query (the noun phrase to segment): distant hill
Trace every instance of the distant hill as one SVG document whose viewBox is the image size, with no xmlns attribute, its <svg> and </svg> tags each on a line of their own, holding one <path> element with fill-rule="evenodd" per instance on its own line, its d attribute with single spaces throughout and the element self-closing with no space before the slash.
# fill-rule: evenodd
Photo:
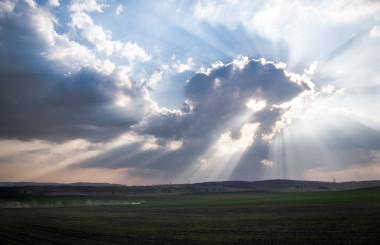
<svg viewBox="0 0 380 245">
<path fill-rule="evenodd" d="M 0 186 L 5 186 L 9 187 L 16 186 L 58 186 L 62 185 L 69 186 L 116 186 L 125 186 L 120 184 L 100 183 L 82 182 L 70 183 L 66 184 L 50 182 L 0 182 Z"/>
<path fill-rule="evenodd" d="M 214 192 L 254 191 L 289 191 L 293 192 L 310 191 L 323 191 L 346 190 L 373 187 L 380 186 L 380 180 L 366 181 L 356 181 L 336 183 L 331 182 L 313 181 L 277 179 L 275 180 L 251 181 L 232 181 L 210 182 L 187 184 L 174 184 L 147 186 L 126 186 L 117 184 L 101 183 L 93 183 L 81 182 L 68 184 L 50 183 L 18 182 L 0 182 L 0 196 L 31 195 L 96 195 L 100 196 L 121 195 L 147 195 L 170 194 L 186 194 L 191 193 Z"/>
<path fill-rule="evenodd" d="M 295 180 L 279 179 L 272 180 L 254 181 L 250 182 L 246 181 L 230 181 L 222 182 L 225 187 L 254 190 L 296 190 L 300 191 L 305 190 L 309 191 L 312 190 L 343 190 L 363 188 L 371 187 L 380 186 L 380 180 L 366 181 L 356 181 L 336 183 L 332 182 L 313 181 Z"/>
</svg>

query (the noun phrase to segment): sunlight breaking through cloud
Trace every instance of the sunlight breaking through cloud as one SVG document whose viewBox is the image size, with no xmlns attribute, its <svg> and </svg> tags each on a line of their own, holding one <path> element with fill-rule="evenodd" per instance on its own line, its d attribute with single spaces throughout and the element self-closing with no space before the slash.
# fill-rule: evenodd
<svg viewBox="0 0 380 245">
<path fill-rule="evenodd" d="M 116 0 L 25 1 L 7 0 L 0 3 L 0 181 L 17 180 L 50 181 L 55 175 L 59 181 L 112 181 L 123 183 L 179 182 L 235 179 L 253 180 L 267 178 L 319 178 L 335 175 L 344 178 L 366 179 L 378 176 L 380 141 L 380 117 L 377 109 L 380 102 L 379 48 L 380 4 L 376 1 L 327 0 L 317 1 L 220 1 L 137 1 L 127 2 Z"/>
<path fill-rule="evenodd" d="M 199 182 L 202 181 L 212 181 L 222 179 L 229 179 L 247 148 L 251 146 L 254 140 L 255 135 L 259 125 L 257 124 L 250 124 L 246 123 L 241 129 L 241 137 L 238 139 L 231 139 L 231 132 L 226 132 L 221 134 L 214 144 L 209 147 L 204 154 L 199 157 L 199 163 L 198 163 L 186 170 L 183 178 L 190 180 Z"/>
<path fill-rule="evenodd" d="M 258 101 L 257 101 L 254 99 L 249 99 L 249 100 L 246 105 L 255 112 L 262 110 L 266 105 L 266 102 L 264 100 Z"/>
</svg>

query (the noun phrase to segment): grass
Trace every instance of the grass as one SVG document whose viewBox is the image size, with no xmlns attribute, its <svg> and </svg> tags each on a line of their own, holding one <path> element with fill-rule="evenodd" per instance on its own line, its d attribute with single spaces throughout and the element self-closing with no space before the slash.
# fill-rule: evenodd
<svg viewBox="0 0 380 245">
<path fill-rule="evenodd" d="M 348 191 L 295 193 L 271 192 L 204 193 L 181 195 L 165 195 L 134 197 L 26 197 L 22 200 L 2 198 L 1 202 L 19 201 L 25 204 L 33 202 L 41 205 L 62 203 L 62 207 L 36 208 L 0 209 L 0 244 L 7 244 L 202 244 L 377 244 L 380 239 L 380 188 L 365 189 Z M 131 205 L 126 202 L 138 202 L 145 199 L 148 205 Z M 87 205 L 89 199 L 94 204 L 98 203 L 103 205 Z"/>
</svg>

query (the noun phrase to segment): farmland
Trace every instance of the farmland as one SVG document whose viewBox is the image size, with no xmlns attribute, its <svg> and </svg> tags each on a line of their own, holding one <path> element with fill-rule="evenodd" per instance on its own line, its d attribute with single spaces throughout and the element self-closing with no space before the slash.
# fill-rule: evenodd
<svg viewBox="0 0 380 245">
<path fill-rule="evenodd" d="M 0 211 L 0 244 L 177 244 L 236 244 L 240 243 L 271 244 L 376 244 L 380 239 L 380 187 L 371 188 L 343 191 L 307 192 L 286 192 L 262 191 L 232 192 L 134 196 L 42 196 L 4 197 L 0 198 L 3 207 Z M 145 199 L 147 205 L 136 204 Z M 16 205 L 6 207 L 6 203 Z"/>
</svg>

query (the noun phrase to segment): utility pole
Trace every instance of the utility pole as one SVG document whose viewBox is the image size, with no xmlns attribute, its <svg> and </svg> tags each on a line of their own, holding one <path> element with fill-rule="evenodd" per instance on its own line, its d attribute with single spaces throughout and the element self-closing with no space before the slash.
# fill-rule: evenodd
<svg viewBox="0 0 380 245">
<path fill-rule="evenodd" d="M 336 181 L 334 177 L 333 179 L 333 189 L 335 192 L 336 188 Z"/>
</svg>

